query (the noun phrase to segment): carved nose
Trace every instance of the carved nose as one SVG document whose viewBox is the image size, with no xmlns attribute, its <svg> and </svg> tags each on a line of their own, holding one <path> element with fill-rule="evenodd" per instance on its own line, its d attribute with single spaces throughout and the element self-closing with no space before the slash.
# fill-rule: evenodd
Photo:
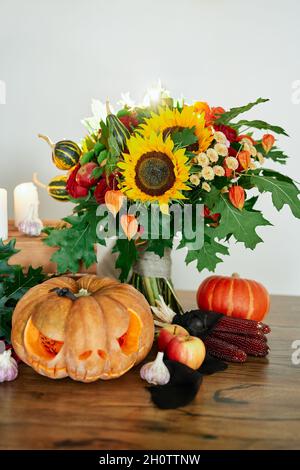
<svg viewBox="0 0 300 470">
<path fill-rule="evenodd" d="M 98 349 L 97 352 L 99 356 L 103 359 L 106 359 L 107 355 L 106 352 L 100 349 Z"/>
<path fill-rule="evenodd" d="M 87 350 L 79 355 L 79 359 L 82 360 L 87 360 L 92 354 L 92 350 Z M 106 359 L 107 357 L 107 356 L 106 352 L 98 348 L 97 353 L 102 359 Z"/>
<path fill-rule="evenodd" d="M 79 357 L 80 360 L 85 360 L 89 358 L 91 356 L 92 352 L 93 351 L 90 350 L 86 351 L 80 354 Z"/>
</svg>

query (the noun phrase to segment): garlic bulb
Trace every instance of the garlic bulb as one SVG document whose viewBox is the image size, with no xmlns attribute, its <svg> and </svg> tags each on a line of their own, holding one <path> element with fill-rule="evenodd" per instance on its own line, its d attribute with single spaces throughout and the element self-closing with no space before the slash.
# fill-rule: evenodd
<svg viewBox="0 0 300 470">
<path fill-rule="evenodd" d="M 0 383 L 6 381 L 10 381 L 15 380 L 18 374 L 18 368 L 17 363 L 13 357 L 11 357 L 11 350 L 6 350 L 0 354 Z"/>
<path fill-rule="evenodd" d="M 39 236 L 43 228 L 43 224 L 42 222 L 38 217 L 38 205 L 36 204 L 31 204 L 29 210 L 28 214 L 23 221 L 20 222 L 18 226 L 19 231 L 24 234 L 31 236 Z"/>
<path fill-rule="evenodd" d="M 146 364 L 141 368 L 140 373 L 141 378 L 147 381 L 148 383 L 156 385 L 163 385 L 167 384 L 170 380 L 170 373 L 167 367 L 163 361 L 163 352 L 158 352 L 156 359 L 152 362 Z"/>
</svg>

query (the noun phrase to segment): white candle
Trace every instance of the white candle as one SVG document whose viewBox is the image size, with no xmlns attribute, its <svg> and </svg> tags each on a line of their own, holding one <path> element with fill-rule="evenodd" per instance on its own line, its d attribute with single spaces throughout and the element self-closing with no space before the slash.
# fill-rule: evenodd
<svg viewBox="0 0 300 470">
<path fill-rule="evenodd" d="M 17 186 L 14 190 L 14 206 L 15 222 L 15 226 L 18 227 L 19 223 L 23 221 L 29 216 L 32 206 L 36 206 L 37 207 L 39 203 L 38 196 L 37 188 L 34 184 L 30 182 L 31 183 L 23 183 Z"/>
<path fill-rule="evenodd" d="M 4 189 L 0 188 L 0 239 L 5 240 L 7 240 L 8 236 L 8 225 L 7 204 L 7 191 Z"/>
</svg>

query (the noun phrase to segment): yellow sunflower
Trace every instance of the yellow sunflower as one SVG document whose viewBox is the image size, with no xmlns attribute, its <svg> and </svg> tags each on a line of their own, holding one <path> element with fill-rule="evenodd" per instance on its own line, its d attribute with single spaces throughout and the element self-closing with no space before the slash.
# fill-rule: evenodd
<svg viewBox="0 0 300 470">
<path fill-rule="evenodd" d="M 142 135 L 148 137 L 153 132 L 157 133 L 161 132 L 164 138 L 174 132 L 183 130 L 185 128 L 195 128 L 195 134 L 199 141 L 187 147 L 187 150 L 197 153 L 206 151 L 213 139 L 212 131 L 211 128 L 206 126 L 205 113 L 197 113 L 193 106 L 185 106 L 181 112 L 177 109 L 163 108 L 159 108 L 158 114 L 152 113 L 151 118 L 145 119 L 145 123 L 140 126 Z"/>
<path fill-rule="evenodd" d="M 118 164 L 121 169 L 124 180 L 121 189 L 130 199 L 143 202 L 159 202 L 162 212 L 167 212 L 167 208 L 168 204 L 171 200 L 184 198 L 182 191 L 191 189 L 185 184 L 189 178 L 189 171 L 190 167 L 184 149 L 178 149 L 174 151 L 174 144 L 169 135 L 165 140 L 162 134 L 151 133 L 149 136 L 132 135 L 127 141 L 128 153 L 123 154 L 124 160 Z"/>
</svg>

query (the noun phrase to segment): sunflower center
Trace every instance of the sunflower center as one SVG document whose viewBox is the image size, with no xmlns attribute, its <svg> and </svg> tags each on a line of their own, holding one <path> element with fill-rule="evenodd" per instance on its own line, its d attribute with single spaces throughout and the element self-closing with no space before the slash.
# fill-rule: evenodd
<svg viewBox="0 0 300 470">
<path fill-rule="evenodd" d="M 174 134 L 174 133 L 183 131 L 185 128 L 181 126 L 171 126 L 173 127 L 168 127 L 164 129 L 163 133 L 163 137 L 164 139 L 168 136 Z M 198 142 L 196 142 L 186 147 L 187 150 L 192 152 L 196 152 L 199 150 L 199 146 Z"/>
<path fill-rule="evenodd" d="M 173 187 L 176 178 L 175 177 L 174 166 L 169 156 L 161 152 L 154 152 L 148 152 L 142 155 L 137 163 L 135 170 L 135 181 L 138 188 L 145 193 L 152 196 L 160 196 Z"/>
</svg>

